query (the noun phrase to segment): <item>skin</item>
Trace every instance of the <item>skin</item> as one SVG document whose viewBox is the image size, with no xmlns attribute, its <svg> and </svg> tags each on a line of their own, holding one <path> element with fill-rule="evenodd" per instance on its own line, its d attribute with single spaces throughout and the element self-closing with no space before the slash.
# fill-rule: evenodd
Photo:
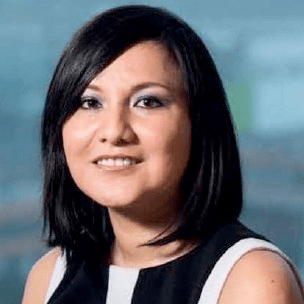
<svg viewBox="0 0 304 304">
<path fill-rule="evenodd" d="M 22 301 L 22 304 L 29 304 L 33 303 L 38 304 L 43 304 L 51 278 L 55 262 L 60 253 L 60 248 L 55 248 L 49 252 L 35 263 L 30 272 L 27 279 L 25 286 L 24 293 Z"/>
<path fill-rule="evenodd" d="M 303 304 L 304 300 L 303 296 L 304 292 L 287 262 L 275 253 L 266 251 L 252 251 L 243 256 L 236 264 L 230 273 L 223 287 L 218 304 L 229 304 L 233 303 L 240 304 Z M 43 304 L 48 285 L 50 280 L 56 259 L 60 253 L 59 249 L 54 249 L 36 263 L 29 274 L 26 284 L 22 304 Z"/>
<path fill-rule="evenodd" d="M 191 131 L 190 122 L 182 85 L 180 72 L 163 47 L 152 42 L 144 42 L 131 48 L 120 56 L 94 79 L 84 93 L 82 106 L 65 124 L 62 131 L 65 153 L 70 171 L 79 188 L 98 203 L 108 208 L 115 237 L 110 263 L 126 267 L 149 267 L 167 262 L 191 250 L 196 243 L 173 242 L 167 245 L 158 247 L 139 246 L 156 236 L 166 228 L 167 223 L 174 220 L 178 211 L 180 200 L 179 182 L 188 163 Z M 288 264 L 275 253 L 259 251 L 254 251 L 247 254 L 240 259 L 230 273 L 222 291 L 219 304 L 237 303 L 241 304 L 256 303 L 262 304 L 276 303 L 280 304 L 295 303 L 303 303 L 299 286 Z M 60 252 L 55 249 L 35 265 L 29 275 L 26 285 L 23 303 L 42 303 L 48 286 L 54 264 Z M 109 165 L 96 164 L 96 159 L 111 155 L 128 155 L 139 159 L 140 163 L 126 168 Z"/>
<path fill-rule="evenodd" d="M 82 105 L 70 119 L 64 124 L 62 133 L 65 153 L 69 169 L 74 180 L 80 189 L 97 203 L 108 208 L 109 213 L 115 236 L 113 251 L 111 262 L 119 265 L 137 267 L 142 266 L 149 260 L 153 265 L 167 259 L 167 255 L 175 257 L 180 246 L 179 242 L 157 249 L 138 248 L 138 246 L 152 239 L 165 230 L 176 217 L 181 199 L 179 184 L 188 163 L 191 143 L 191 124 L 180 72 L 164 47 L 151 41 L 136 45 L 125 52 L 93 79 L 84 92 L 82 98 Z M 113 158 L 134 158 L 139 162 L 130 166 L 114 166 L 110 164 L 96 163 L 97 160 Z"/>
<path fill-rule="evenodd" d="M 223 304 L 233 303 L 238 304 L 296 304 L 304 304 L 304 297 L 303 288 L 300 283 L 296 278 L 294 273 L 291 269 L 290 265 L 277 254 L 273 252 L 260 250 L 260 251 L 255 250 L 244 255 L 236 264 L 232 270 L 225 283 L 218 303 Z"/>
<path fill-rule="evenodd" d="M 180 197 L 179 184 L 188 162 L 190 151 L 191 126 L 187 103 L 181 83 L 181 74 L 163 47 L 151 42 L 138 44 L 125 52 L 103 71 L 89 84 L 82 97 L 83 102 L 81 107 L 76 112 L 64 125 L 62 133 L 65 153 L 69 169 L 74 180 L 80 189 L 95 201 L 109 209 L 119 211 L 145 223 L 154 221 L 153 216 L 155 212 L 168 214 L 175 210 Z M 130 166 L 97 165 L 96 158 L 129 157 L 139 159 L 140 163 Z"/>
</svg>

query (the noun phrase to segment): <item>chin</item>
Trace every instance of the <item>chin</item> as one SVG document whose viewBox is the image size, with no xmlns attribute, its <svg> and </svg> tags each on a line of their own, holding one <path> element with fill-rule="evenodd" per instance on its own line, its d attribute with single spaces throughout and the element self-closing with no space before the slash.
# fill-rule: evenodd
<svg viewBox="0 0 304 304">
<path fill-rule="evenodd" d="M 128 208 L 133 205 L 137 202 L 141 201 L 140 195 L 133 194 L 129 193 L 126 191 L 119 191 L 115 192 L 111 191 L 107 196 L 104 192 L 102 195 L 98 194 L 89 196 L 96 202 L 96 203 L 104 207 L 109 208 L 119 209 Z"/>
</svg>

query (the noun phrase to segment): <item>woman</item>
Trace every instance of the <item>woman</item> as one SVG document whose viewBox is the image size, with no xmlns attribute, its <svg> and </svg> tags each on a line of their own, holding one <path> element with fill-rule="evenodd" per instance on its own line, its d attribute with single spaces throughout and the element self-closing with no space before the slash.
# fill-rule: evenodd
<svg viewBox="0 0 304 304">
<path fill-rule="evenodd" d="M 303 303 L 300 281 L 288 258 L 274 246 L 237 222 L 242 206 L 242 189 L 239 158 L 233 127 L 222 84 L 210 55 L 201 40 L 188 25 L 175 16 L 163 10 L 145 6 L 127 6 L 110 10 L 96 17 L 77 32 L 65 50 L 57 66 L 47 96 L 42 123 L 42 147 L 44 167 L 44 219 L 49 232 L 49 245 L 54 248 L 34 266 L 27 280 L 23 303 L 181 303 Z"/>
</svg>

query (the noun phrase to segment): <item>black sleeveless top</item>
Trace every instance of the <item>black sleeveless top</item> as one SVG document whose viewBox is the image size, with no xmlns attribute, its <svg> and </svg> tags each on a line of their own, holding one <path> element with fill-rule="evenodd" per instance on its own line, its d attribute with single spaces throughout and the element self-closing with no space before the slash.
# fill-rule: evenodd
<svg viewBox="0 0 304 304">
<path fill-rule="evenodd" d="M 197 304 L 203 287 L 214 266 L 224 252 L 240 240 L 247 238 L 266 239 L 258 235 L 247 228 L 237 221 L 222 227 L 213 234 L 207 242 L 201 244 L 193 250 L 185 255 L 177 259 L 155 267 L 140 269 L 132 297 L 132 304 Z M 73 264 L 68 265 L 63 279 L 49 300 L 48 304 L 65 304 L 69 303 L 78 304 L 105 304 L 107 295 L 109 272 L 109 266 L 92 264 L 88 260 L 81 263 Z"/>
</svg>

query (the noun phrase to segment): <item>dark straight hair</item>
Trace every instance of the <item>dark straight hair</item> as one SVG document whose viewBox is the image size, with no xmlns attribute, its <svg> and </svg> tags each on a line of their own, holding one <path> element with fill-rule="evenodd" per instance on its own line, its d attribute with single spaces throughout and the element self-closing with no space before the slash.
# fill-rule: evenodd
<svg viewBox="0 0 304 304">
<path fill-rule="evenodd" d="M 223 86 L 213 61 L 206 47 L 200 38 L 183 20 L 163 9 L 140 5 L 115 8 L 100 14 L 87 23 L 74 35 L 64 51 L 56 68 L 47 94 L 42 123 L 42 153 L 44 169 L 44 184 L 43 193 L 45 230 L 48 230 L 48 245 L 59 246 L 71 256 L 76 256 L 81 248 L 87 248 L 87 254 L 91 251 L 100 254 L 105 254 L 109 251 L 114 237 L 107 210 L 94 202 L 77 188 L 70 174 L 64 154 L 62 138 L 62 128 L 64 123 L 80 106 L 81 94 L 92 79 L 126 50 L 138 43 L 145 41 L 154 41 L 164 46 L 182 71 L 188 101 L 192 132 L 192 143 L 189 163 L 181 182 L 181 186 L 184 198 L 182 211 L 176 223 L 176 230 L 167 236 L 162 235 L 148 245 L 160 245 L 176 240 L 198 238 L 204 240 L 220 225 L 237 220 L 242 207 L 242 185 L 239 155 L 233 124 Z"/>
</svg>

